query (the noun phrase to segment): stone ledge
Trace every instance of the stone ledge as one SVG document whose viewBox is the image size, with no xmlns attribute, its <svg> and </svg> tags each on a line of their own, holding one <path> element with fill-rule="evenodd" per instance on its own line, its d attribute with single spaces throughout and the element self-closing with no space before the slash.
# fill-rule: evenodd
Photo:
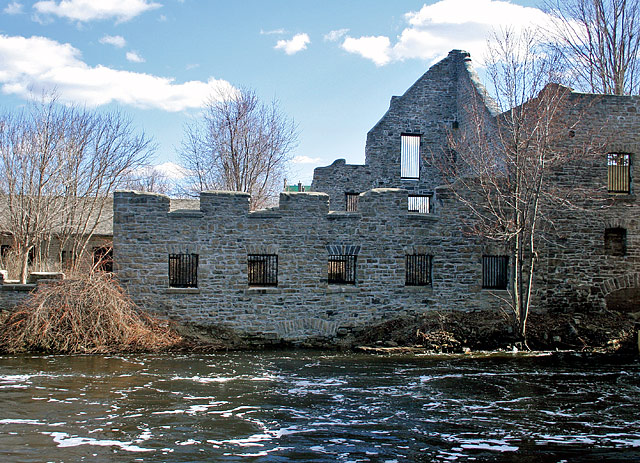
<svg viewBox="0 0 640 463">
<path fill-rule="evenodd" d="M 425 294 L 429 294 L 433 293 L 433 286 L 431 285 L 425 285 L 423 286 L 403 286 L 400 292 L 416 293 Z"/>
<path fill-rule="evenodd" d="M 175 288 L 169 287 L 171 288 L 167 288 L 166 287 L 165 294 L 199 294 L 200 292 L 200 288 Z"/>
<path fill-rule="evenodd" d="M 330 211 L 327 215 L 328 220 L 329 219 L 360 219 L 363 215 L 359 212 L 335 211 Z"/>
<path fill-rule="evenodd" d="M 179 209 L 180 210 L 175 210 L 167 213 L 167 217 L 172 218 L 203 218 L 205 214 L 201 211 L 197 210 Z"/>
<path fill-rule="evenodd" d="M 350 285 L 331 285 L 326 287 L 326 294 L 330 294 L 351 293 L 356 293 L 360 292 L 360 288 L 356 286 Z"/>
<path fill-rule="evenodd" d="M 250 287 L 245 290 L 245 294 L 249 295 L 264 294 L 278 294 L 282 292 L 281 288 L 275 287 Z"/>
<path fill-rule="evenodd" d="M 278 211 L 260 210 L 256 211 L 253 211 L 249 213 L 248 217 L 251 219 L 277 219 L 282 217 L 282 213 Z"/>
<path fill-rule="evenodd" d="M 432 213 L 427 214 L 421 213 L 412 212 L 408 212 L 407 215 L 407 219 L 410 220 L 430 221 L 434 221 L 434 222 L 439 220 L 439 217 Z"/>
<path fill-rule="evenodd" d="M 34 283 L 23 284 L 17 283 L 7 283 L 5 282 L 2 286 L 2 291 L 20 291 L 24 292 L 31 291 L 37 287 L 38 286 Z"/>
</svg>

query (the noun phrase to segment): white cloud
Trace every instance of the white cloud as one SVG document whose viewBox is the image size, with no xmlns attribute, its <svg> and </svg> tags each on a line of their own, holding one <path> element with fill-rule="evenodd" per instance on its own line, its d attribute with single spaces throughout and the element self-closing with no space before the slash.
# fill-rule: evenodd
<svg viewBox="0 0 640 463">
<path fill-rule="evenodd" d="M 316 164 L 322 161 L 322 159 L 320 158 L 312 158 L 308 156 L 300 155 L 299 156 L 295 156 L 291 161 L 295 164 Z"/>
<path fill-rule="evenodd" d="M 3 11 L 5 13 L 11 15 L 21 14 L 23 11 L 23 6 L 20 2 L 14 1 L 7 5 Z"/>
<path fill-rule="evenodd" d="M 419 11 L 406 13 L 405 18 L 408 25 L 396 39 L 395 43 L 391 44 L 391 39 L 385 36 L 355 38 L 347 36 L 341 46 L 345 51 L 358 54 L 380 66 L 396 61 L 415 58 L 429 60 L 433 60 L 443 56 L 452 48 L 468 50 L 476 58 L 482 58 L 486 51 L 486 40 L 492 29 L 511 28 L 518 30 L 527 27 L 548 24 L 548 17 L 539 9 L 513 4 L 507 1 L 493 0 L 441 0 L 430 5 L 424 5 Z"/>
<path fill-rule="evenodd" d="M 290 40 L 279 40 L 274 48 L 284 50 L 287 55 L 292 55 L 307 48 L 307 44 L 311 43 L 308 34 L 304 33 L 294 35 Z"/>
<path fill-rule="evenodd" d="M 141 63 L 145 62 L 145 59 L 138 54 L 138 53 L 134 51 L 130 51 L 126 53 L 126 59 L 131 62 L 137 63 Z"/>
<path fill-rule="evenodd" d="M 105 35 L 98 41 L 101 42 L 99 43 L 112 45 L 118 48 L 123 48 L 126 44 L 126 40 L 121 36 L 117 35 L 115 36 Z"/>
<path fill-rule="evenodd" d="M 53 15 L 81 22 L 96 20 L 102 20 L 115 19 L 119 22 L 125 22 L 147 11 L 163 6 L 150 0 L 62 0 L 58 2 L 53 0 L 42 0 L 34 4 L 33 7 L 38 14 L 47 15 Z"/>
<path fill-rule="evenodd" d="M 383 36 L 366 36 L 358 38 L 347 37 L 342 44 L 342 48 L 348 52 L 360 54 L 363 57 L 372 60 L 378 67 L 387 64 L 391 59 L 390 54 L 391 56 L 390 38 Z"/>
<path fill-rule="evenodd" d="M 323 36 L 324 40 L 327 41 L 334 42 L 339 40 L 343 38 L 349 31 L 349 29 L 343 28 L 345 29 L 333 30 Z"/>
<path fill-rule="evenodd" d="M 184 178 L 190 174 L 188 170 L 172 162 L 165 162 L 165 163 L 153 166 L 153 169 L 165 176 L 167 178 L 173 180 L 180 180 Z"/>
<path fill-rule="evenodd" d="M 282 35 L 287 33 L 288 32 L 284 29 L 280 28 L 280 29 L 269 30 L 265 30 L 261 29 L 260 32 L 261 35 Z"/>
<path fill-rule="evenodd" d="M 191 81 L 175 84 L 174 79 L 147 74 L 113 69 L 101 65 L 91 66 L 82 61 L 80 51 L 69 44 L 63 44 L 44 37 L 0 36 L 0 89 L 6 94 L 14 94 L 27 98 L 34 92 L 39 93 L 44 90 L 56 89 L 63 101 L 84 103 L 94 106 L 116 102 L 141 108 L 155 108 L 167 111 L 177 111 L 201 107 L 204 101 L 219 90 L 233 91 L 233 87 L 227 81 L 211 78 L 207 81 Z"/>
</svg>

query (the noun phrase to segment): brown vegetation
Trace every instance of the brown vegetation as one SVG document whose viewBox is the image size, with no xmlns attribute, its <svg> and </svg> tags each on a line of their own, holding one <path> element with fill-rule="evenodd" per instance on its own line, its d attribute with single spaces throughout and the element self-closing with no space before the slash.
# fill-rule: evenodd
<svg viewBox="0 0 640 463">
<path fill-rule="evenodd" d="M 72 354 L 77 353 L 100 353 L 167 350 L 183 340 L 168 324 L 141 312 L 113 279 L 105 274 L 96 273 L 90 276 L 43 285 L 23 304 L 13 313 L 5 318 L 0 325 L 0 351 L 12 353 L 29 351 Z"/>
</svg>

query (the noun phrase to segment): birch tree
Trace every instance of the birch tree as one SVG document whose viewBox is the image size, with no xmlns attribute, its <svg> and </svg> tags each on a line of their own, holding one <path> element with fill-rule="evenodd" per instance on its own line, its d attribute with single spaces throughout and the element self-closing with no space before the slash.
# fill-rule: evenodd
<svg viewBox="0 0 640 463">
<path fill-rule="evenodd" d="M 551 82 L 556 64 L 546 55 L 540 53 L 535 31 L 525 31 L 520 34 L 507 31 L 489 41 L 489 58 L 485 61 L 489 82 L 501 113 L 496 117 L 489 115 L 483 100 L 478 95 L 470 100 L 466 108 L 470 123 L 450 137 L 450 147 L 456 155 L 457 163 L 444 162 L 455 195 L 468 209 L 467 231 L 480 238 L 482 242 L 497 245 L 505 250 L 510 262 L 508 297 L 504 299 L 512 312 L 516 333 L 526 342 L 527 321 L 534 293 L 536 266 L 538 259 L 538 246 L 545 229 L 550 227 L 550 213 L 554 208 L 566 206 L 567 195 L 566 191 L 556 191 L 550 179 L 550 172 L 571 160 L 573 155 L 559 145 L 579 119 L 564 111 L 570 89 Z"/>
<path fill-rule="evenodd" d="M 548 38 L 554 51 L 561 54 L 569 78 L 576 87 L 582 90 L 597 93 L 621 95 L 637 94 L 639 90 L 640 66 L 640 6 L 638 0 L 546 0 L 546 10 L 551 18 L 551 24 L 547 31 Z"/>
</svg>

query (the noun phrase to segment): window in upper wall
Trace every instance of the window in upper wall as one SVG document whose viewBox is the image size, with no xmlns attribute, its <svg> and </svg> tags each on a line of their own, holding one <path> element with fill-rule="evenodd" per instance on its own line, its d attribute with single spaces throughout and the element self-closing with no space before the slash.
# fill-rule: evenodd
<svg viewBox="0 0 640 463">
<path fill-rule="evenodd" d="M 508 256 L 486 255 L 482 257 L 482 288 L 487 289 L 507 289 L 508 281 Z"/>
<path fill-rule="evenodd" d="M 340 255 L 329 255 L 328 262 L 328 284 L 356 284 L 356 263 L 357 255 L 352 255 L 342 254 Z"/>
<path fill-rule="evenodd" d="M 630 154 L 626 153 L 608 153 L 607 156 L 608 180 L 608 193 L 630 193 Z"/>
<path fill-rule="evenodd" d="M 405 264 L 405 286 L 427 286 L 431 285 L 432 256 L 423 254 L 414 254 L 412 255 L 406 255 Z"/>
<path fill-rule="evenodd" d="M 622 228 L 606 228 L 604 236 L 604 250 L 606 255 L 617 256 L 622 256 L 626 255 L 626 229 Z"/>
<path fill-rule="evenodd" d="M 349 212 L 356 212 L 357 210 L 359 194 L 360 193 L 348 192 L 346 194 L 345 192 L 346 207 L 346 211 Z"/>
<path fill-rule="evenodd" d="M 278 282 L 278 256 L 275 254 L 248 254 L 248 286 L 277 286 Z"/>
<path fill-rule="evenodd" d="M 93 248 L 93 265 L 95 270 L 106 272 L 113 272 L 113 250 L 111 246 L 102 246 Z"/>
<path fill-rule="evenodd" d="M 431 203 L 432 195 L 408 195 L 408 212 L 413 212 L 425 214 L 431 213 Z"/>
<path fill-rule="evenodd" d="M 198 284 L 197 278 L 199 254 L 191 254 L 181 253 L 179 254 L 169 254 L 169 286 L 176 288 L 197 288 Z"/>
<path fill-rule="evenodd" d="M 406 179 L 419 179 L 420 169 L 420 135 L 402 134 L 401 137 L 401 178 Z"/>
</svg>

